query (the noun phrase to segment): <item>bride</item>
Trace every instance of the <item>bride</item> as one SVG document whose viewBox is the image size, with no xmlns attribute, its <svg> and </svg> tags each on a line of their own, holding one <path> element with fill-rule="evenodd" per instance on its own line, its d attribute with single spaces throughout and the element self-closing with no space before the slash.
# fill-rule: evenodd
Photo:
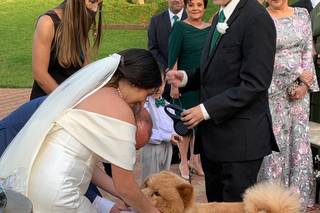
<svg viewBox="0 0 320 213">
<path fill-rule="evenodd" d="M 115 188 L 125 202 L 139 212 L 160 212 L 152 206 L 140 190 L 133 176 L 133 171 L 135 160 L 135 136 L 136 128 L 132 107 L 145 101 L 146 97 L 152 94 L 158 89 L 162 82 L 160 71 L 155 60 L 147 50 L 139 49 L 130 49 L 119 53 L 90 64 L 82 69 L 62 84 L 46 99 L 19 133 L 7 149 L 0 160 L 0 178 L 4 179 L 5 185 L 28 196 L 32 200 L 35 212 L 96 212 L 92 205 L 84 195 L 91 180 L 96 162 L 101 159 L 112 163 L 112 176 Z"/>
</svg>

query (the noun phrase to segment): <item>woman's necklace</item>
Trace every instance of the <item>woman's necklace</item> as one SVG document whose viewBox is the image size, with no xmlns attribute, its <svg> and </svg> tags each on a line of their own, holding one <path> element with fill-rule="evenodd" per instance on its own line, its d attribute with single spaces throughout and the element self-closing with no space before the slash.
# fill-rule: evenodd
<svg viewBox="0 0 320 213">
<path fill-rule="evenodd" d="M 204 27 L 204 22 L 202 21 L 200 22 L 196 21 L 196 22 L 188 20 L 185 20 L 185 24 L 186 23 L 194 27 L 199 29 L 203 29 Z"/>
<path fill-rule="evenodd" d="M 124 99 L 124 97 L 122 93 L 123 92 L 121 92 L 119 87 L 116 88 L 116 89 L 118 93 L 118 94 L 120 97 L 120 98 Z"/>
<path fill-rule="evenodd" d="M 126 102 L 132 109 L 134 105 L 131 104 L 127 102 L 125 98 L 124 97 L 124 96 L 121 91 L 119 87 L 116 88 L 116 89 L 120 98 L 124 100 L 124 102 Z"/>
</svg>

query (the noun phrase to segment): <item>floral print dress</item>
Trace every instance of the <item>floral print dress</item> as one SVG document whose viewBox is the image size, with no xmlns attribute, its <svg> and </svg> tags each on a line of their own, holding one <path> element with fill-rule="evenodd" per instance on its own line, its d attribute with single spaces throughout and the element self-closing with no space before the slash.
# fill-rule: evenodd
<svg viewBox="0 0 320 213">
<path fill-rule="evenodd" d="M 258 176 L 258 181 L 275 179 L 279 180 L 299 194 L 301 203 L 303 210 L 314 205 L 314 197 L 313 195 L 314 181 L 308 123 L 309 119 L 309 95 L 307 94 L 303 99 L 297 100 L 290 99 L 287 92 L 288 87 L 297 80 L 304 70 L 308 70 L 315 72 L 312 56 L 312 35 L 310 18 L 306 9 L 302 8 L 294 8 L 294 13 L 292 16 L 280 18 L 273 18 L 277 32 L 277 38 L 275 62 L 272 82 L 269 91 L 269 101 L 271 113 L 273 121 L 273 129 L 280 151 L 279 153 L 275 152 L 270 155 L 265 157 Z M 315 78 L 309 91 L 318 91 L 318 85 Z"/>
</svg>

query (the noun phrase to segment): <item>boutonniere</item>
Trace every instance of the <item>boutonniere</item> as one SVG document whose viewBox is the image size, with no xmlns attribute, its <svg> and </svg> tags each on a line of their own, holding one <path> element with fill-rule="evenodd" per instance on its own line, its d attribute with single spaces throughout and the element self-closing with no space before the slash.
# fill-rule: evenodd
<svg viewBox="0 0 320 213">
<path fill-rule="evenodd" d="M 217 31 L 221 34 L 225 34 L 227 29 L 229 28 L 228 24 L 225 22 L 219 22 L 217 25 Z"/>
</svg>

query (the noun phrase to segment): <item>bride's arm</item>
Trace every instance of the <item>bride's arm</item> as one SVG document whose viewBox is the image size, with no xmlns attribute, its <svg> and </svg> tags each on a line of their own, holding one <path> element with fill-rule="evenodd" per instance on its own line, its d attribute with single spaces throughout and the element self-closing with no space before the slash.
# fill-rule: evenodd
<svg viewBox="0 0 320 213">
<path fill-rule="evenodd" d="M 112 178 L 106 174 L 103 168 L 102 162 L 100 160 L 96 165 L 94 169 L 91 182 L 103 190 L 120 199 L 121 199 L 120 195 L 119 194 L 115 189 Z"/>
<path fill-rule="evenodd" d="M 114 184 L 115 187 L 117 191 L 125 202 L 136 210 L 137 212 L 142 213 L 161 213 L 155 207 L 154 208 L 141 191 L 137 183 L 136 182 L 132 171 L 126 170 L 121 168 L 114 165 L 112 165 L 112 177 Z"/>
<path fill-rule="evenodd" d="M 80 103 L 77 107 L 78 108 L 97 113 L 123 121 L 130 124 L 135 125 L 135 120 L 134 115 L 130 107 L 119 95 L 116 89 L 108 87 L 103 87 Z M 161 213 L 155 208 L 151 204 L 143 194 L 140 189 L 134 178 L 133 171 L 124 169 L 121 168 L 112 164 L 112 178 L 114 185 L 115 189 L 125 203 L 134 208 L 137 212 L 142 213 Z M 136 140 L 133 137 L 132 140 Z"/>
</svg>

